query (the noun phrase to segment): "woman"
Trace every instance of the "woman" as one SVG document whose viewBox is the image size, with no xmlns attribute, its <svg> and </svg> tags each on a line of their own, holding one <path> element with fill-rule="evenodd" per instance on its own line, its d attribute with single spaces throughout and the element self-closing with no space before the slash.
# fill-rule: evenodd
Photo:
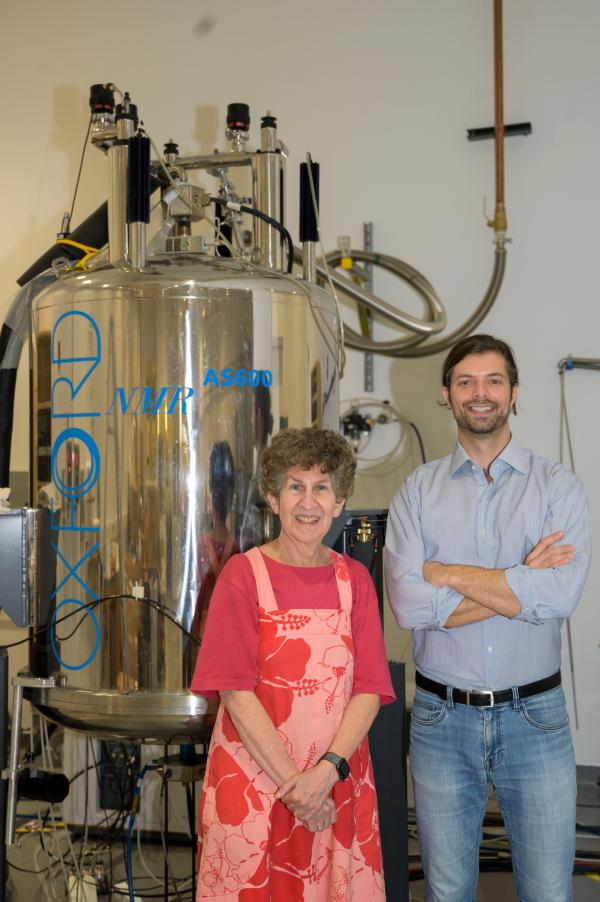
<svg viewBox="0 0 600 902">
<path fill-rule="evenodd" d="M 384 900 L 376 798 L 366 735 L 380 704 L 394 700 L 383 642 L 375 592 L 366 567 L 322 545 L 333 518 L 339 515 L 352 488 L 355 464 L 349 445 L 337 432 L 294 428 L 278 434 L 262 456 L 259 474 L 260 487 L 282 526 L 276 540 L 231 558 L 219 576 L 212 599 L 191 690 L 206 695 L 220 694 L 221 704 L 213 734 L 200 806 L 198 898 L 251 902 L 316 902 Z"/>
</svg>

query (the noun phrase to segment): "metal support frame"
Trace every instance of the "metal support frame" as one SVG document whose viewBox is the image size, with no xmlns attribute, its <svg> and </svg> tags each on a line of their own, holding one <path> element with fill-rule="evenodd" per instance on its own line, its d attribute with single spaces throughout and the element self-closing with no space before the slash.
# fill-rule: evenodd
<svg viewBox="0 0 600 902">
<path fill-rule="evenodd" d="M 163 823 L 164 869 L 163 873 L 164 885 L 164 902 L 169 902 L 169 884 L 170 878 L 168 853 L 169 855 L 169 780 L 167 776 L 168 745 L 165 745 L 165 765 L 164 784 L 163 788 L 164 792 L 163 799 Z"/>
<path fill-rule="evenodd" d="M 0 779 L 7 782 L 7 796 L 5 818 L 4 848 L 9 847 L 15 844 L 15 833 L 16 807 L 18 799 L 18 782 L 20 774 L 24 769 L 24 765 L 19 764 L 19 757 L 23 695 L 24 688 L 54 688 L 56 684 L 56 678 L 37 678 L 26 675 L 18 675 L 12 679 L 13 691 L 12 727 L 11 731 L 10 752 L 8 767 L 3 767 L 0 775 Z M 2 813 L 0 809 L 0 818 Z"/>
<path fill-rule="evenodd" d="M 166 744 L 164 757 L 160 759 L 154 759 L 153 764 L 155 770 L 163 773 L 164 787 L 161 791 L 163 795 L 163 801 L 162 822 L 163 826 L 162 837 L 164 860 L 163 878 L 164 882 L 164 902 L 168 902 L 171 897 L 169 890 L 171 875 L 168 858 L 169 852 L 169 783 L 178 782 L 191 785 L 192 809 L 195 814 L 196 806 L 196 783 L 203 781 L 206 767 L 206 751 L 203 745 L 204 750 L 199 759 L 194 753 L 194 760 L 190 763 L 183 763 L 177 757 L 168 755 L 168 744 Z M 191 842 L 192 874 L 192 897 L 195 898 L 196 890 L 197 847 L 198 839 L 194 824 L 190 822 Z"/>
</svg>

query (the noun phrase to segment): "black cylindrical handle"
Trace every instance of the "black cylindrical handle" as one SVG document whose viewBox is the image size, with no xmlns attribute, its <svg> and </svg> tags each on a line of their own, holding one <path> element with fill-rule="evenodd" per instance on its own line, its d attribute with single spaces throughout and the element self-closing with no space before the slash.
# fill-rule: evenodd
<svg viewBox="0 0 600 902">
<path fill-rule="evenodd" d="M 318 241 L 318 233 L 317 218 L 313 201 L 308 172 L 308 164 L 303 162 L 300 166 L 300 212 L 299 235 L 301 242 L 310 241 L 314 242 Z M 317 210 L 319 206 L 319 163 L 311 162 L 311 171 L 314 188 Z"/>
<path fill-rule="evenodd" d="M 129 138 L 127 201 L 127 223 L 141 222 L 150 223 L 150 195 L 151 191 L 150 178 L 150 139 L 142 135 Z"/>
</svg>

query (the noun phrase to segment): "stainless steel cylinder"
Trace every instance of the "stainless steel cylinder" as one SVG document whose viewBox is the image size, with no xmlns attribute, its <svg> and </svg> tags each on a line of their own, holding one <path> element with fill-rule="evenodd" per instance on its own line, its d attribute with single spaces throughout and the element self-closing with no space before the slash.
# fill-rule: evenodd
<svg viewBox="0 0 600 902">
<path fill-rule="evenodd" d="M 337 333 L 332 297 L 317 287 L 267 271 L 250 275 L 238 261 L 173 254 L 149 260 L 143 272 L 111 266 L 65 276 L 36 298 L 32 327 L 32 486 L 36 501 L 51 507 L 51 534 L 45 562 L 54 585 L 51 603 L 38 617 L 48 631 L 37 634 L 31 646 L 30 672 L 38 677 L 58 676 L 57 688 L 28 689 L 28 696 L 45 715 L 70 727 L 101 735 L 163 742 L 201 734 L 210 728 L 215 709 L 188 691 L 198 649 L 190 635 L 199 637 L 217 571 L 228 555 L 262 542 L 271 525 L 255 483 L 257 463 L 272 435 L 286 426 L 318 425 L 338 429 L 338 379 L 332 333 Z"/>
<path fill-rule="evenodd" d="M 278 146 L 275 126 L 264 125 L 261 129 L 261 148 L 252 158 L 253 172 L 254 206 L 259 210 L 284 225 L 284 191 L 285 159 Z M 256 217 L 253 221 L 253 238 L 255 247 L 260 251 L 260 266 L 279 271 L 283 270 L 284 252 L 282 237 L 278 230 Z"/>
<path fill-rule="evenodd" d="M 132 119 L 120 119 L 117 124 L 117 141 L 108 150 L 109 191 L 108 196 L 108 226 L 109 260 L 114 263 L 127 258 L 129 251 L 127 219 L 127 182 L 128 148 L 127 144 L 118 141 L 125 141 L 133 135 L 135 127 Z"/>
<path fill-rule="evenodd" d="M 138 221 L 127 225 L 129 249 L 129 257 L 132 266 L 137 269 L 142 269 L 146 261 L 146 223 Z"/>
<path fill-rule="evenodd" d="M 302 245 L 303 259 L 303 275 L 304 279 L 310 282 L 316 283 L 317 279 L 317 265 L 316 242 L 310 241 L 304 241 Z"/>
</svg>

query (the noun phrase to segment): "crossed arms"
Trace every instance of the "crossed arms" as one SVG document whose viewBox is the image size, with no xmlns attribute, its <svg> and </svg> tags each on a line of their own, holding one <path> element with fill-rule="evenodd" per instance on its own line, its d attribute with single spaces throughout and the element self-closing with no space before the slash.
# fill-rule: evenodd
<svg viewBox="0 0 600 902">
<path fill-rule="evenodd" d="M 535 624 L 543 623 L 545 619 L 569 617 L 577 604 L 589 569 L 590 553 L 589 519 L 584 491 L 578 480 L 562 471 L 560 480 L 552 484 L 546 512 L 540 530 L 541 538 L 527 547 L 517 532 L 528 519 L 522 512 L 509 536 L 516 541 L 503 544 L 503 561 L 507 558 L 506 549 L 513 558 L 505 568 L 471 566 L 461 563 L 463 543 L 453 540 L 473 529 L 473 523 L 461 521 L 466 511 L 459 510 L 455 530 L 448 527 L 446 515 L 443 535 L 425 536 L 424 518 L 429 525 L 439 522 L 435 517 L 436 506 L 445 502 L 441 492 L 435 500 L 433 510 L 421 493 L 418 481 L 411 476 L 393 499 L 388 520 L 384 569 L 389 600 L 399 625 L 405 629 L 441 630 L 463 626 L 498 615 Z M 444 563 L 434 560 L 440 553 L 427 554 L 427 547 L 446 547 L 452 562 L 452 548 L 459 549 L 452 563 Z M 533 533 L 536 527 L 530 524 L 527 532 Z"/>
<path fill-rule="evenodd" d="M 426 561 L 423 566 L 423 576 L 425 581 L 438 588 L 449 587 L 463 596 L 462 600 L 445 621 L 444 628 L 455 628 L 490 618 L 497 615 L 513 618 L 521 613 L 522 607 L 513 591 L 507 583 L 504 570 L 457 564 L 446 565 L 435 561 Z M 574 546 L 558 544 L 565 534 L 561 531 L 557 531 L 541 539 L 524 560 L 524 564 L 534 569 L 547 569 L 566 565 L 572 561 L 575 551 Z"/>
</svg>

